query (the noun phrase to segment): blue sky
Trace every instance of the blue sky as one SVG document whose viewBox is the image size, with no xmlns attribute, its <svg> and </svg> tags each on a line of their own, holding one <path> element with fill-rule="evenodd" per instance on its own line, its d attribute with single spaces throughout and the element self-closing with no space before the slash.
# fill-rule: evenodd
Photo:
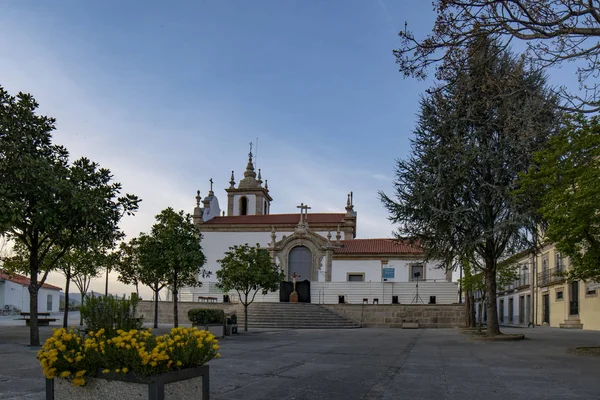
<svg viewBox="0 0 600 400">
<path fill-rule="evenodd" d="M 208 192 L 208 178 L 213 178 L 222 209 L 226 206 L 225 188 L 233 168 L 239 181 L 247 161 L 248 143 L 259 138 L 258 163 L 273 195 L 272 213 L 295 212 L 300 201 L 309 204 L 314 212 L 343 212 L 347 192 L 354 191 L 359 237 L 387 237 L 393 230 L 377 197 L 377 190 L 390 191 L 396 158 L 408 155 L 420 95 L 432 83 L 407 80 L 397 70 L 391 50 L 398 46 L 397 32 L 404 27 L 405 19 L 419 36 L 429 32 L 435 17 L 429 1 L 354 0 L 350 1 L 98 1 L 60 0 L 49 2 L 25 0 L 0 3 L 0 83 L 10 92 L 31 92 L 41 104 L 41 112 L 57 118 L 56 142 L 66 145 L 74 157 L 86 156 L 110 169 L 126 190 L 144 199 L 138 216 L 123 221 L 123 228 L 130 237 L 150 228 L 154 215 L 167 206 L 193 211 L 195 191 Z M 92 287 L 101 291 L 101 282 Z M 61 278 L 51 278 L 60 285 Z"/>
</svg>

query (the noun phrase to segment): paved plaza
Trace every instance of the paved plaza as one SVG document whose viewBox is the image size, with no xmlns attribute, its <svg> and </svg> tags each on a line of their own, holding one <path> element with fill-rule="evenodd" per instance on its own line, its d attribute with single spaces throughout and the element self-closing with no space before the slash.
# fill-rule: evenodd
<svg viewBox="0 0 600 400">
<path fill-rule="evenodd" d="M 559 330 L 550 328 L 518 329 L 504 328 L 504 332 L 525 333 L 529 340 L 514 342 L 475 342 L 459 330 L 409 330 L 387 329 L 256 331 L 222 340 L 221 359 L 211 362 L 211 399 L 219 399 L 415 399 L 508 399 L 512 400 L 557 399 L 600 399 L 600 357 L 572 355 L 566 352 L 570 346 L 600 346 L 600 332 Z M 36 351 L 27 347 L 28 331 L 24 326 L 0 326 L 0 399 L 43 399 L 44 384 L 41 369 L 35 359 Z M 51 334 L 51 328 L 40 328 L 44 339 Z"/>
</svg>

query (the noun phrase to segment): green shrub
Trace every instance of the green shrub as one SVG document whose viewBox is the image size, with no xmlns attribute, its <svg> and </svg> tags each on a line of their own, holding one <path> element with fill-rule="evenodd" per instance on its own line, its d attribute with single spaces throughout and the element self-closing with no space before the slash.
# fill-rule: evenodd
<svg viewBox="0 0 600 400">
<path fill-rule="evenodd" d="M 97 331 L 100 329 L 104 329 L 108 336 L 115 334 L 117 330 L 121 330 L 128 331 L 133 329 L 137 330 L 141 329 L 143 321 L 136 316 L 136 311 L 139 300 L 134 296 L 129 300 L 110 295 L 108 296 L 92 297 L 86 297 L 81 307 L 80 311 L 85 325 L 88 331 Z"/>
<path fill-rule="evenodd" d="M 188 318 L 192 323 L 194 325 L 198 325 L 219 324 L 223 324 L 225 321 L 225 314 L 223 310 L 215 309 L 192 309 L 188 311 Z"/>
</svg>

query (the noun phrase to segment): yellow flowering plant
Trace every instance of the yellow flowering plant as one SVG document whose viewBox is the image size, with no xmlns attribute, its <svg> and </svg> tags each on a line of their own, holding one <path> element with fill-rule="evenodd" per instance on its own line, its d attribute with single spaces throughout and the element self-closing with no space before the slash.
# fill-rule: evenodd
<svg viewBox="0 0 600 400">
<path fill-rule="evenodd" d="M 53 336 L 47 340 L 38 354 L 38 359 L 47 378 L 51 379 L 58 377 L 68 379 L 76 386 L 85 385 L 85 377 L 97 374 L 119 373 L 145 376 L 204 365 L 209 361 L 220 356 L 218 342 L 210 332 L 193 328 L 174 328 L 167 334 L 155 337 L 150 330 L 118 330 L 115 335 L 107 336 L 103 329 L 87 333 L 79 332 L 72 328 L 68 330 L 62 328 L 54 331 Z"/>
</svg>

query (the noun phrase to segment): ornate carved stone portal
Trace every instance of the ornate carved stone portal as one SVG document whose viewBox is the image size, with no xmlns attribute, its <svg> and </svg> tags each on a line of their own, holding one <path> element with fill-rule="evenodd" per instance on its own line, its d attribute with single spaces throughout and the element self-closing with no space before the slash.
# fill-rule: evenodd
<svg viewBox="0 0 600 400">
<path fill-rule="evenodd" d="M 289 236 L 285 236 L 279 241 L 276 240 L 276 233 L 273 227 L 271 234 L 271 238 L 270 251 L 273 261 L 278 264 L 285 275 L 287 281 L 292 281 L 291 275 L 295 272 L 301 275 L 300 280 L 318 281 L 321 280 L 330 281 L 333 250 L 333 245 L 329 240 L 309 229 L 306 220 L 301 215 L 301 219 L 293 234 Z M 290 261 L 294 262 L 298 265 L 302 266 L 303 272 L 290 270 Z M 307 262 L 307 256 L 310 264 L 309 268 L 304 268 Z M 324 279 L 319 279 L 320 272 L 324 275 Z M 294 260 L 289 260 L 291 254 Z"/>
</svg>

